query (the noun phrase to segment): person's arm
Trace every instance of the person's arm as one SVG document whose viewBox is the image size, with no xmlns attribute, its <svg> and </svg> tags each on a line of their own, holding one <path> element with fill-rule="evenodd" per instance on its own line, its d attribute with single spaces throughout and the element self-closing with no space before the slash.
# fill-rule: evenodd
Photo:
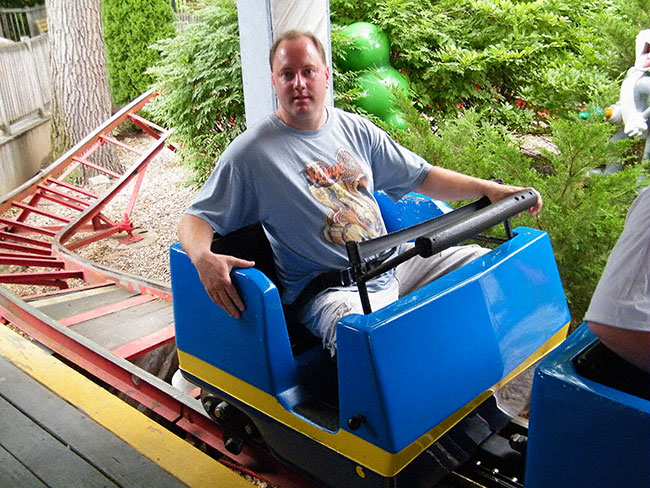
<svg viewBox="0 0 650 488">
<path fill-rule="evenodd" d="M 447 201 L 463 200 L 487 196 L 493 203 L 521 191 L 525 188 L 500 184 L 496 182 L 473 177 L 436 166 L 432 166 L 423 180 L 415 191 L 436 199 Z M 538 203 L 527 211 L 532 215 L 537 215 L 543 206 L 542 197 L 536 190 L 532 189 L 538 196 Z"/>
<path fill-rule="evenodd" d="M 627 361 L 644 371 L 650 374 L 650 332 L 638 330 L 630 330 L 591 321 L 586 321 L 590 330 L 611 350 Z"/>
<path fill-rule="evenodd" d="M 183 248 L 198 271 L 199 277 L 210 298 L 230 315 L 235 318 L 239 318 L 244 308 L 244 304 L 231 280 L 230 273 L 233 268 L 248 268 L 254 266 L 255 262 L 240 259 L 232 256 L 216 254 L 210 251 L 214 232 L 209 223 L 195 216 L 188 214 L 184 214 L 178 227 L 178 237 Z"/>
</svg>

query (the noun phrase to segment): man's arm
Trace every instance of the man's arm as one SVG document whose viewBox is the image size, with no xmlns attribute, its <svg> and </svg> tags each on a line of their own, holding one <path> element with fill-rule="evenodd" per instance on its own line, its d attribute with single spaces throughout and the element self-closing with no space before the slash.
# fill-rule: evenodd
<svg viewBox="0 0 650 488">
<path fill-rule="evenodd" d="M 209 223 L 193 215 L 184 214 L 178 227 L 178 237 L 183 248 L 198 271 L 199 277 L 210 298 L 230 315 L 235 318 L 239 318 L 241 313 L 244 309 L 244 304 L 231 280 L 230 273 L 233 268 L 248 268 L 254 266 L 254 262 L 241 259 L 226 255 L 215 254 L 210 251 L 214 232 Z"/>
<path fill-rule="evenodd" d="M 415 191 L 436 199 L 447 201 L 463 200 L 487 196 L 493 203 L 521 191 L 525 188 L 500 184 L 496 182 L 473 177 L 436 166 L 432 166 L 424 179 Z M 538 203 L 527 211 L 532 215 L 536 215 L 541 209 L 543 204 L 541 195 L 534 189 L 538 196 Z"/>
</svg>

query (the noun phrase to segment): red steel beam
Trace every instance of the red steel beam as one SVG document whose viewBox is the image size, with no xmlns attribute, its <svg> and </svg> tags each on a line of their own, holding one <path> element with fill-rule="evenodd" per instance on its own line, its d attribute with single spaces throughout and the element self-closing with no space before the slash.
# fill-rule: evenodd
<svg viewBox="0 0 650 488">
<path fill-rule="evenodd" d="M 66 293 L 72 293 L 85 290 L 99 288 L 106 286 L 114 286 L 114 283 L 110 282 L 106 282 L 98 284 L 89 284 L 81 286 L 68 289 Z M 42 298 L 52 296 L 61 296 L 63 292 L 60 290 L 50 291 L 31 295 L 20 297 L 26 302 L 38 298 Z"/>
<path fill-rule="evenodd" d="M 73 185 L 61 180 L 48 178 L 46 182 L 55 185 L 61 186 L 68 189 L 89 197 L 95 199 L 99 198 L 97 195 L 83 188 Z M 46 189 L 52 189 L 42 184 L 38 187 Z"/>
<path fill-rule="evenodd" d="M 131 361 L 138 357 L 158 348 L 168 343 L 172 342 L 175 338 L 175 332 L 174 325 L 173 323 L 155 332 L 112 350 L 112 353 L 121 358 Z"/>
<path fill-rule="evenodd" d="M 40 187 L 40 191 L 42 195 L 42 198 L 56 204 L 81 212 L 91 203 L 86 201 L 72 198 L 63 192 L 60 192 L 50 188 Z"/>
<path fill-rule="evenodd" d="M 147 129 L 150 131 L 154 128 L 157 132 L 153 131 L 148 133 L 153 137 L 158 138 L 160 133 L 164 133 L 168 130 L 134 113 L 129 114 L 129 119 L 141 128 L 146 131 Z"/>
<path fill-rule="evenodd" d="M 139 155 L 140 155 L 144 154 L 139 150 L 122 142 L 115 138 L 107 135 L 103 135 L 99 138 L 124 149 Z"/>
<path fill-rule="evenodd" d="M 69 250 L 75 250 L 97 241 L 108 237 L 112 235 L 122 231 L 122 229 L 117 227 L 110 227 L 102 231 L 93 234 L 83 239 L 80 239 L 71 243 L 66 246 Z M 76 230 L 82 230 L 80 228 Z"/>
<path fill-rule="evenodd" d="M 51 252 L 49 250 L 38 248 L 26 246 L 20 244 L 16 244 L 7 242 L 0 240 L 0 249 L 5 249 L 15 251 L 18 253 L 33 255 L 47 256 L 51 256 Z M 1 256 L 4 253 L 0 253 Z"/>
<path fill-rule="evenodd" d="M 0 231 L 0 239 L 7 240 L 15 242 L 19 242 L 49 249 L 52 248 L 52 243 L 19 235 L 12 233 Z"/>
<path fill-rule="evenodd" d="M 74 156 L 70 159 L 90 168 L 95 169 L 95 170 L 113 177 L 117 179 L 121 177 L 121 175 L 109 169 L 78 156 Z"/>
<path fill-rule="evenodd" d="M 47 257 L 42 257 L 38 258 L 34 257 L 8 257 L 0 256 L 0 264 L 14 266 L 37 267 L 57 268 L 60 269 L 64 268 L 65 264 L 64 262 L 55 258 L 51 260 Z"/>
<path fill-rule="evenodd" d="M 41 234 L 52 237 L 56 235 L 56 232 L 51 231 L 44 228 L 23 223 L 15 220 L 7 219 L 0 217 L 0 223 L 5 223 L 9 229 L 15 227 L 34 233 Z"/>
<path fill-rule="evenodd" d="M 68 327 L 89 320 L 103 316 L 149 302 L 155 299 L 155 297 L 148 295 L 136 295 L 136 296 L 111 304 L 78 314 L 57 321 L 62 325 Z"/>
<path fill-rule="evenodd" d="M 42 285 L 47 286 L 60 286 L 54 283 L 63 280 L 75 278 L 81 279 L 85 278 L 83 272 L 79 271 L 53 271 L 51 272 L 21 273 L 14 273 L 0 274 L 0 282 L 5 283 L 18 284 Z"/>
<path fill-rule="evenodd" d="M 72 220 L 71 219 L 52 213 L 31 205 L 24 204 L 20 202 L 13 202 L 13 206 L 24 210 L 30 213 L 35 213 L 61 222 L 68 223 Z"/>
</svg>

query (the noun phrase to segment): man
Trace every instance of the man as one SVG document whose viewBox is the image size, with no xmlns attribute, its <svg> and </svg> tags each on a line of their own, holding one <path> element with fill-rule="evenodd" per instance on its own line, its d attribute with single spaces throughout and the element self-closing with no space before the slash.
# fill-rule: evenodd
<svg viewBox="0 0 650 488">
<path fill-rule="evenodd" d="M 598 336 L 605 345 L 624 359 L 650 374 L 650 225 L 650 188 L 645 188 L 630 207 L 622 234 L 612 251 L 586 314 L 585 319 L 591 331 Z"/>
<path fill-rule="evenodd" d="M 283 304 L 304 303 L 296 315 L 314 333 L 322 337 L 325 346 L 334 354 L 336 349 L 335 326 L 341 316 L 362 310 L 353 287 L 338 287 L 325 290 L 305 300 L 301 293 L 311 281 L 325 271 L 347 267 L 346 240 L 365 240 L 386 233 L 373 192 L 381 189 L 395 200 L 412 190 L 443 200 L 461 200 L 487 196 L 493 201 L 498 201 L 523 189 L 475 178 L 432 166 L 418 156 L 395 143 L 388 135 L 363 118 L 324 105 L 330 77 L 323 47 L 312 34 L 292 30 L 276 40 L 270 52 L 271 80 L 280 106 L 268 119 L 245 131 L 224 152 L 212 175 L 182 219 L 179 230 L 181 244 L 196 267 L 209 296 L 231 316 L 238 318 L 245 307 L 230 278 L 231 269 L 252 267 L 254 262 L 210 253 L 213 231 L 223 235 L 260 220 L 270 241 L 279 278 L 284 288 Z M 381 306 L 487 251 L 479 246 L 459 246 L 405 273 L 400 283 L 399 270 L 378 277 L 368 284 L 373 304 Z M 542 208 L 541 198 L 529 212 L 535 214 Z M 429 268 L 437 270 L 424 278 L 422 271 Z"/>
</svg>

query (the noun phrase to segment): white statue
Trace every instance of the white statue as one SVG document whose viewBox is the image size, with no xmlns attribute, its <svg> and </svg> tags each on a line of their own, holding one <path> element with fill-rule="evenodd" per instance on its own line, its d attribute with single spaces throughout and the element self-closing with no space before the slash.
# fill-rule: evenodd
<svg viewBox="0 0 650 488">
<path fill-rule="evenodd" d="M 636 36 L 636 57 L 634 67 L 630 68 L 621 86 L 620 99 L 615 106 L 609 108 L 609 120 L 613 123 L 623 123 L 624 127 L 611 140 L 618 140 L 625 138 L 645 138 L 646 142 L 643 159 L 650 159 L 650 138 L 648 138 L 648 118 L 650 114 L 649 104 L 650 88 L 650 34 L 650 29 L 645 29 Z"/>
</svg>

